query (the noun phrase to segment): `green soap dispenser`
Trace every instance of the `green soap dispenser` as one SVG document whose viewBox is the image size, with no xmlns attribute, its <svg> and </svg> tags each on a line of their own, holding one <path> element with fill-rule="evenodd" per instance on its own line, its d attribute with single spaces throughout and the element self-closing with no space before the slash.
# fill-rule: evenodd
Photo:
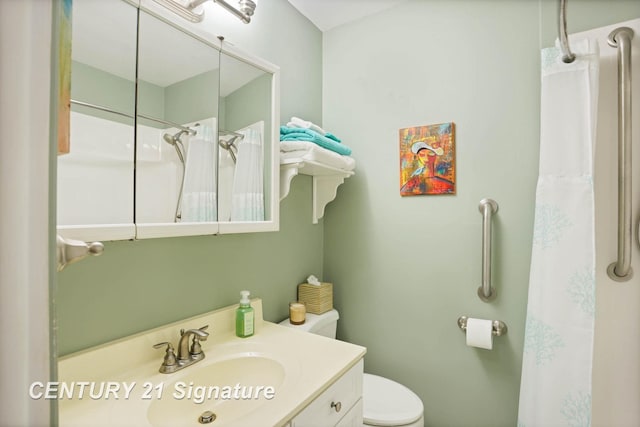
<svg viewBox="0 0 640 427">
<path fill-rule="evenodd" d="M 254 334 L 254 309 L 251 307 L 249 298 L 250 292 L 245 290 L 240 292 L 241 298 L 239 306 L 236 310 L 236 336 L 243 338 L 249 337 Z"/>
</svg>

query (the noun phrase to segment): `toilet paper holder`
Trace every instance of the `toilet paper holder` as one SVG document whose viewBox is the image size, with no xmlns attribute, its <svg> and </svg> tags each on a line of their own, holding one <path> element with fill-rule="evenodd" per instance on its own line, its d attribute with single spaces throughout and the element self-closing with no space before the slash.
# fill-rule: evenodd
<svg viewBox="0 0 640 427">
<path fill-rule="evenodd" d="M 506 334 L 508 329 L 506 324 L 499 320 L 492 320 L 492 336 L 501 336 Z M 459 317 L 457 322 L 460 329 L 466 333 L 467 325 L 467 321 L 468 317 L 466 316 Z"/>
</svg>

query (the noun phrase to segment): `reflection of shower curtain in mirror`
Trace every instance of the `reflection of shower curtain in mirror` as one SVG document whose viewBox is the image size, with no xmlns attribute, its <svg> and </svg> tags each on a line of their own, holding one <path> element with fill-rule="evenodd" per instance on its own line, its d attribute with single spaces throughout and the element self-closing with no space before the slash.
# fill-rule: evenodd
<svg viewBox="0 0 640 427">
<path fill-rule="evenodd" d="M 182 201 L 181 206 L 181 222 L 198 222 L 217 221 L 216 180 L 215 165 L 216 165 L 214 132 L 211 125 L 207 124 L 202 126 L 197 135 L 190 138 L 187 151 Z"/>
<path fill-rule="evenodd" d="M 261 221 L 265 220 L 264 211 L 263 161 L 264 156 L 263 139 L 264 122 L 260 121 L 237 132 L 245 135 L 238 144 L 237 161 L 233 184 L 231 208 L 231 221 Z"/>
</svg>

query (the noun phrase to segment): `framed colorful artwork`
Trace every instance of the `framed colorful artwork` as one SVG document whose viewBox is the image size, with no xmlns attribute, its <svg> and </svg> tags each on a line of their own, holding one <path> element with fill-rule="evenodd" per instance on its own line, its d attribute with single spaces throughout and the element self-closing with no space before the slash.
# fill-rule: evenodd
<svg viewBox="0 0 640 427">
<path fill-rule="evenodd" d="M 455 142 L 455 126 L 453 122 L 407 128 L 399 130 L 400 158 L 400 196 L 427 195 L 455 194 L 456 187 Z"/>
</svg>

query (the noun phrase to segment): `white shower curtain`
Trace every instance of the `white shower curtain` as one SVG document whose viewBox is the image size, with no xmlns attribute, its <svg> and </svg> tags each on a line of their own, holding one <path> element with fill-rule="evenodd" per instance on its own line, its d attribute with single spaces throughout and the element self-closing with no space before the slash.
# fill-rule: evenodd
<svg viewBox="0 0 640 427">
<path fill-rule="evenodd" d="M 216 157 L 214 133 L 211 125 L 203 125 L 196 136 L 189 139 L 185 164 L 185 171 L 181 207 L 181 222 L 206 222 L 217 221 L 216 174 Z"/>
<path fill-rule="evenodd" d="M 264 152 L 263 144 L 264 122 L 260 121 L 237 132 L 244 135 L 238 146 L 238 151 L 232 191 L 231 212 L 231 221 L 261 221 L 265 219 L 263 174 Z"/>
<path fill-rule="evenodd" d="M 542 49 L 541 132 L 539 177 L 537 186 L 534 230 L 519 407 L 518 427 L 554 427 L 559 426 L 586 427 L 591 425 L 591 388 L 595 303 L 595 252 L 593 162 L 597 108 L 599 56 L 597 41 L 582 40 L 571 44 L 577 59 L 571 64 L 563 64 L 559 48 Z"/>
</svg>

